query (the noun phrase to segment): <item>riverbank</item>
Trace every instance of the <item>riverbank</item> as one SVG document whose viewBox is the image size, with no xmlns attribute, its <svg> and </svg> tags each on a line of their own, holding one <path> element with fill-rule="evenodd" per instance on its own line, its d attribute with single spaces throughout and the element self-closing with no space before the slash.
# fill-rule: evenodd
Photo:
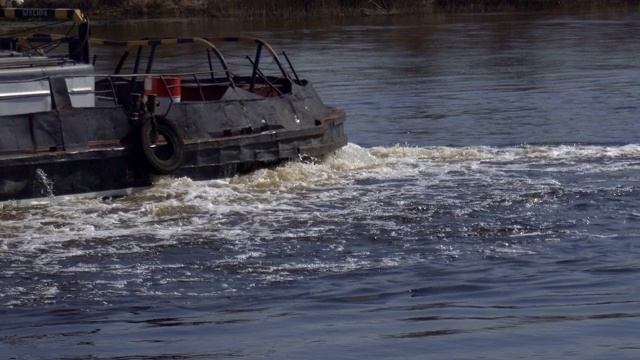
<svg viewBox="0 0 640 360">
<path fill-rule="evenodd" d="M 215 0 L 117 0 L 107 2 L 96 0 L 32 0 L 28 2 L 30 7 L 67 7 L 80 8 L 92 17 L 180 17 L 241 18 L 247 19 L 258 18 L 347 17 L 407 15 L 426 15 L 439 13 L 462 12 L 518 11 L 530 11 L 534 10 L 584 8 L 619 6 L 640 6 L 640 0 L 566 0 L 562 1 L 554 0 L 349 0 Z"/>
</svg>

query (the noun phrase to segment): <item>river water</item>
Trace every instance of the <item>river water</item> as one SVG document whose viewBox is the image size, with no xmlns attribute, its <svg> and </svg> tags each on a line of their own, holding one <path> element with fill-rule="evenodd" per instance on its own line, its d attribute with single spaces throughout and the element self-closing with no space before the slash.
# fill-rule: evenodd
<svg viewBox="0 0 640 360">
<path fill-rule="evenodd" d="M 347 110 L 349 145 L 317 164 L 292 163 L 232 179 L 200 182 L 167 178 L 141 193 L 113 200 L 69 200 L 25 206 L 0 204 L 0 356 L 12 359 L 295 359 L 361 359 L 365 358 L 436 359 L 502 358 L 633 359 L 640 357 L 640 244 L 640 121 L 640 12 L 638 8 L 556 13 L 449 15 L 430 19 L 390 18 L 325 22 L 260 23 L 177 21 L 96 24 L 95 35 L 116 38 L 200 33 L 245 35 L 263 38 L 288 53 L 299 74 L 313 81 L 325 102 Z"/>
</svg>

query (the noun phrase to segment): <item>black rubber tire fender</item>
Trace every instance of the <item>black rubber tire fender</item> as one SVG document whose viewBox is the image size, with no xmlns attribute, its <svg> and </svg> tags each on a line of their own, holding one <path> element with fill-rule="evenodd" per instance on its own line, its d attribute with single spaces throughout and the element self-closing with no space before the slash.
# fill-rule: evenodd
<svg viewBox="0 0 640 360">
<path fill-rule="evenodd" d="M 154 171 L 160 174 L 170 174 L 180 167 L 184 161 L 185 157 L 185 147 L 183 138 L 180 131 L 173 122 L 166 118 L 161 116 L 149 116 L 143 120 L 140 132 L 140 139 L 143 152 L 145 158 Z M 162 137 L 166 143 L 159 144 L 158 141 Z"/>
</svg>

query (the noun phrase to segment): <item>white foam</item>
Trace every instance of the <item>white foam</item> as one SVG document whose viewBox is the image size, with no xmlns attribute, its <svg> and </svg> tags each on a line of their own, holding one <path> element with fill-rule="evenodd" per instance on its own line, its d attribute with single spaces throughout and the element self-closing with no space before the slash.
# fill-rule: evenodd
<svg viewBox="0 0 640 360">
<path fill-rule="evenodd" d="M 401 146 L 364 148 L 352 143 L 317 163 L 294 162 L 229 179 L 197 182 L 186 178 L 161 178 L 153 187 L 117 200 L 104 201 L 97 199 L 65 199 L 51 203 L 39 203 L 23 206 L 8 202 L 0 204 L 0 255 L 15 262 L 29 261 L 49 271 L 62 271 L 58 264 L 66 259 L 103 254 L 122 254 L 145 253 L 157 248 L 180 245 L 185 240 L 217 241 L 228 254 L 230 263 L 245 263 L 272 256 L 271 242 L 278 242 L 279 251 L 298 252 L 299 239 L 322 238 L 328 227 L 351 221 L 357 216 L 360 224 L 371 228 L 371 236 L 410 240 L 416 234 L 398 227 L 397 221 L 386 216 L 389 211 L 411 207 L 416 194 L 428 194 L 433 201 L 449 204 L 452 212 L 460 216 L 483 209 L 492 198 L 502 198 L 505 205 L 512 199 L 501 191 L 538 191 L 561 186 L 554 174 L 558 172 L 578 173 L 640 169 L 640 146 L 554 145 L 526 145 L 501 148 L 489 147 L 413 147 Z M 276 275 L 294 271 L 345 271 L 370 266 L 393 266 L 398 263 L 397 255 L 390 254 L 381 264 L 371 264 L 366 256 L 354 256 L 341 262 L 322 262 L 311 264 L 292 263 L 251 270 Z M 495 193 L 490 199 L 475 199 L 464 187 L 446 188 L 451 183 L 456 183 L 491 187 Z M 325 250 L 337 253 L 347 251 L 344 242 L 335 240 L 326 244 Z M 152 269 L 113 268 L 107 270 L 116 273 L 148 272 Z M 440 249 L 443 255 L 460 256 L 462 251 L 454 246 Z M 78 264 L 71 269 L 84 272 L 101 271 L 91 265 Z M 502 253 L 526 254 L 530 249 L 495 248 Z M 532 197 L 527 200 L 531 207 L 548 200 L 543 197 Z M 526 172 L 548 172 L 545 176 L 529 177 Z M 513 235 L 523 237 L 540 235 L 530 233 Z"/>
</svg>

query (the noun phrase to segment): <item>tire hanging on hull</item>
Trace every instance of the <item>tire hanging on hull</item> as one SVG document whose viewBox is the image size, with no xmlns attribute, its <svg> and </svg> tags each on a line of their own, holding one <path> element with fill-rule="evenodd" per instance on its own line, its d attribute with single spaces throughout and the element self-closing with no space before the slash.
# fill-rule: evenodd
<svg viewBox="0 0 640 360">
<path fill-rule="evenodd" d="M 143 121 L 140 131 L 140 140 L 144 156 L 154 172 L 161 174 L 169 174 L 173 172 L 181 166 L 185 157 L 185 147 L 183 138 L 179 130 L 172 121 L 164 117 L 158 115 L 146 117 Z"/>
</svg>

